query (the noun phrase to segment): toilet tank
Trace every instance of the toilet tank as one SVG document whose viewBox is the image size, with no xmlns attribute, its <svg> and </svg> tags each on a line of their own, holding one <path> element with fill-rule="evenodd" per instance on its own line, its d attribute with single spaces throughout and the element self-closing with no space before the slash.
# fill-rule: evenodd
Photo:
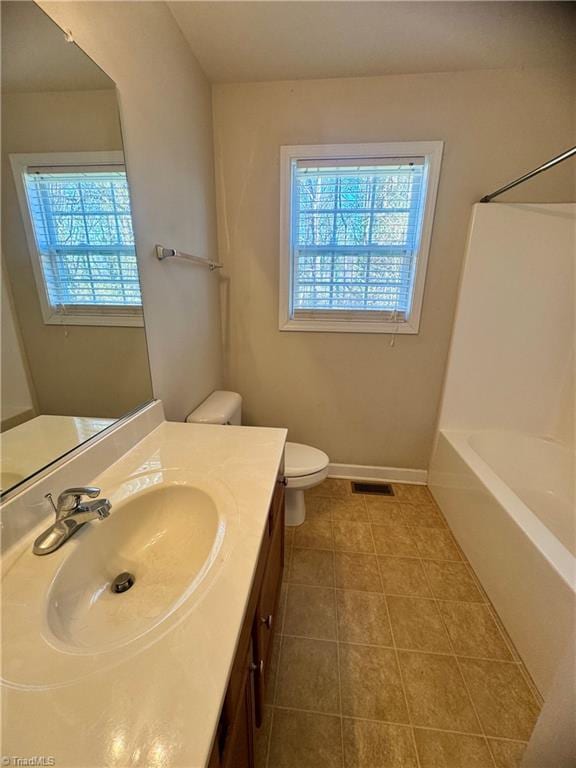
<svg viewBox="0 0 576 768">
<path fill-rule="evenodd" d="M 241 425 L 241 416 L 242 398 L 238 393 L 226 391 L 215 391 L 192 412 L 186 417 L 186 422 L 192 423 L 216 424 L 221 425 Z"/>
</svg>

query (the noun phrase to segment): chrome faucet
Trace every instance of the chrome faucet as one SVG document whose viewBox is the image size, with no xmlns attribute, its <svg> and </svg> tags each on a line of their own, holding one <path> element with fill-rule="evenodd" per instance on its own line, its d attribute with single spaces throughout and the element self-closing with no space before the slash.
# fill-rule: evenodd
<svg viewBox="0 0 576 768">
<path fill-rule="evenodd" d="M 58 497 L 57 504 L 53 502 L 51 494 L 45 494 L 52 505 L 56 516 L 55 522 L 34 541 L 33 552 L 37 555 L 44 555 L 54 552 L 86 523 L 95 519 L 101 520 L 109 516 L 112 503 L 107 499 L 96 499 L 100 492 L 100 488 L 90 487 L 80 487 L 65 489 Z M 89 502 L 82 502 L 84 496 L 97 500 Z"/>
</svg>

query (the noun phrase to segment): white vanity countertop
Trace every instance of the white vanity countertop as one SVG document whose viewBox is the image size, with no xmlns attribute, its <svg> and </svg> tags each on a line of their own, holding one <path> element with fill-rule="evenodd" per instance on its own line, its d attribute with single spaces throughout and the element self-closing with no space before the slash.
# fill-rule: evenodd
<svg viewBox="0 0 576 768">
<path fill-rule="evenodd" d="M 159 482 L 171 473 L 184 473 L 218 489 L 232 502 L 221 549 L 199 588 L 173 612 L 172 618 L 131 643 L 102 652 L 72 652 L 47 641 L 45 631 L 35 632 L 31 626 L 46 627 L 47 592 L 60 566 L 77 546 L 89 546 L 95 526 L 105 526 L 107 521 L 90 523 L 52 555 L 36 558 L 31 552 L 32 539 L 46 527 L 46 521 L 4 558 L 8 573 L 16 558 L 22 573 L 30 573 L 36 596 L 24 611 L 6 587 L 3 606 L 4 652 L 2 673 L 4 705 L 2 755 L 23 757 L 38 756 L 53 757 L 56 768 L 75 768 L 127 766 L 199 768 L 207 763 L 239 635 L 287 434 L 280 429 L 164 423 L 97 478 L 78 478 L 79 484 L 98 485 L 104 497 L 126 482 Z M 19 622 L 18 633 L 11 637 L 10 628 Z M 18 610 L 22 612 L 17 622 L 11 620 Z"/>
</svg>

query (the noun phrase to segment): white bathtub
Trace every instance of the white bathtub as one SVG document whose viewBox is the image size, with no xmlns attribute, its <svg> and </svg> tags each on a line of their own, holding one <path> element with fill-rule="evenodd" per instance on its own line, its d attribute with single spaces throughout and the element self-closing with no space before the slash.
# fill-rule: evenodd
<svg viewBox="0 0 576 768">
<path fill-rule="evenodd" d="M 576 601 L 576 580 L 574 454 L 569 448 L 550 440 L 517 432 L 441 430 L 438 435 L 429 473 L 429 485 L 460 543 L 481 580 L 544 697 L 551 684 L 559 658 L 569 642 L 573 642 Z"/>
</svg>

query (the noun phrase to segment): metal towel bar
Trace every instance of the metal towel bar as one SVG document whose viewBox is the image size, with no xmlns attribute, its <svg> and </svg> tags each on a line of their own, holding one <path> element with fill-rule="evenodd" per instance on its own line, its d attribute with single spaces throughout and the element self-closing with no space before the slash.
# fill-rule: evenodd
<svg viewBox="0 0 576 768">
<path fill-rule="evenodd" d="M 207 266 L 210 271 L 220 269 L 224 266 L 217 262 L 193 255 L 160 245 L 156 245 L 155 248 L 157 258 L 162 261 L 168 258 L 179 258 L 187 260 L 199 265 Z"/>
</svg>

